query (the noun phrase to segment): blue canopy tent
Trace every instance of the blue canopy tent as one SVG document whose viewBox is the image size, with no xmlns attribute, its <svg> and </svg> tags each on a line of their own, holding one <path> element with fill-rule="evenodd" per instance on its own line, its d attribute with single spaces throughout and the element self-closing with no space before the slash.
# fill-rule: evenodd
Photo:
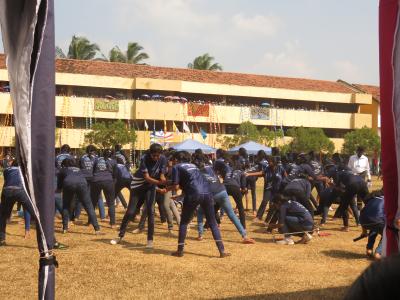
<svg viewBox="0 0 400 300">
<path fill-rule="evenodd" d="M 255 142 L 254 141 L 250 141 L 245 143 L 234 147 L 228 150 L 229 153 L 237 153 L 240 148 L 244 148 L 246 149 L 248 154 L 251 155 L 256 155 L 259 150 L 263 150 L 267 153 L 265 154 L 271 155 L 272 153 L 272 148 L 271 148 Z"/>
<path fill-rule="evenodd" d="M 195 149 L 200 149 L 204 152 L 202 153 L 208 154 L 215 153 L 216 149 L 212 147 L 192 139 L 188 139 L 176 145 L 175 144 L 172 148 L 175 150 L 180 151 L 187 151 L 190 153 L 194 153 Z"/>
</svg>

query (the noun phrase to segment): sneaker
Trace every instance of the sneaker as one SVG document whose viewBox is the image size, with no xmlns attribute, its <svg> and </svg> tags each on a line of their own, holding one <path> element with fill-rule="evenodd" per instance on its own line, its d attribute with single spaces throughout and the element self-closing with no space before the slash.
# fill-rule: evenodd
<svg viewBox="0 0 400 300">
<path fill-rule="evenodd" d="M 202 241 L 203 240 L 203 236 L 199 235 L 197 238 L 198 241 Z"/>
<path fill-rule="evenodd" d="M 64 229 L 62 232 L 64 234 L 66 234 L 68 231 Z"/>
<path fill-rule="evenodd" d="M 178 251 L 180 250 L 177 251 L 172 253 L 171 255 L 177 257 L 183 257 L 184 255 L 183 251 Z"/>
<path fill-rule="evenodd" d="M 220 253 L 220 258 L 223 258 L 231 256 L 231 253 L 223 252 Z"/>
<path fill-rule="evenodd" d="M 149 249 L 153 249 L 153 240 L 148 240 L 147 243 L 146 248 Z"/>
<path fill-rule="evenodd" d="M 6 246 L 6 241 L 5 240 L 1 240 L 0 243 L 0 247 Z"/>
<path fill-rule="evenodd" d="M 255 240 L 251 238 L 246 237 L 248 238 L 244 238 L 242 241 L 243 244 L 255 244 Z"/>
<path fill-rule="evenodd" d="M 118 237 L 116 238 L 111 240 L 110 243 L 112 245 L 116 245 L 121 243 L 123 238 L 122 237 Z"/>
<path fill-rule="evenodd" d="M 276 244 L 285 245 L 294 245 L 294 242 L 292 238 L 284 238 L 283 240 L 279 240 L 275 242 Z"/>
<path fill-rule="evenodd" d="M 97 230 L 96 232 L 95 230 L 95 235 L 100 236 L 100 235 L 104 235 L 106 233 L 104 233 L 99 230 Z"/>
<path fill-rule="evenodd" d="M 312 238 L 312 236 L 308 233 L 306 232 L 303 236 L 301 240 L 297 243 L 302 244 L 306 244 L 310 242 Z"/>
<path fill-rule="evenodd" d="M 143 230 L 139 228 L 136 229 L 131 232 L 134 234 L 138 234 L 142 232 Z"/>
<path fill-rule="evenodd" d="M 67 245 L 60 243 L 56 241 L 54 244 L 53 248 L 56 249 L 60 250 L 64 250 L 69 248 Z"/>
</svg>

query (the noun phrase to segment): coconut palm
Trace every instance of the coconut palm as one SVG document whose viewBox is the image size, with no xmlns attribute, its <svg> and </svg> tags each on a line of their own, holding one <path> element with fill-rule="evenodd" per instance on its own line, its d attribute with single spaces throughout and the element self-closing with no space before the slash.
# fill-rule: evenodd
<svg viewBox="0 0 400 300">
<path fill-rule="evenodd" d="M 67 58 L 73 59 L 86 60 L 90 60 L 94 59 L 96 55 L 100 50 L 99 46 L 97 44 L 93 43 L 92 43 L 85 37 L 76 36 L 74 35 L 69 46 L 68 55 L 67 53 Z"/>
<path fill-rule="evenodd" d="M 221 65 L 217 63 L 213 63 L 214 59 L 215 58 L 211 56 L 207 53 L 202 55 L 195 58 L 193 62 L 188 64 L 188 68 L 202 70 L 221 71 L 223 70 Z"/>
<path fill-rule="evenodd" d="M 149 58 L 148 54 L 140 51 L 144 48 L 137 43 L 131 43 L 133 42 L 129 43 L 128 44 L 127 51 L 125 52 L 121 50 L 118 46 L 116 46 L 110 50 L 109 55 L 109 61 L 114 62 L 121 62 L 133 64 L 138 64 L 142 62 L 144 60 Z"/>
</svg>

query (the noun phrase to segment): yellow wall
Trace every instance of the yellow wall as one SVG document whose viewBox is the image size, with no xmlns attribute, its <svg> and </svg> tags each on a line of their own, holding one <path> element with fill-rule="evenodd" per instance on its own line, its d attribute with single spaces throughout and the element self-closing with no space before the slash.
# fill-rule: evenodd
<svg viewBox="0 0 400 300">
<path fill-rule="evenodd" d="M 368 114 L 371 115 L 372 120 L 371 123 L 371 128 L 372 128 L 378 131 L 378 123 L 379 109 L 380 103 L 375 99 L 373 99 L 372 104 L 368 105 L 361 105 L 360 108 L 360 112 L 364 114 Z"/>
</svg>

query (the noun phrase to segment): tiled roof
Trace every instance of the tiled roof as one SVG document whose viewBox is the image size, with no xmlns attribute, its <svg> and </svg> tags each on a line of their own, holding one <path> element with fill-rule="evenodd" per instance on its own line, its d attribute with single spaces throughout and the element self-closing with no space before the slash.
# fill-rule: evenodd
<svg viewBox="0 0 400 300">
<path fill-rule="evenodd" d="M 133 78 L 137 77 L 159 79 L 187 81 L 220 84 L 226 84 L 244 86 L 279 88 L 297 90 L 342 93 L 350 93 L 349 89 L 334 81 L 313 80 L 311 79 L 270 76 L 238 73 L 195 70 L 179 68 L 158 67 L 143 65 L 137 65 L 121 63 L 114 63 L 99 61 L 87 61 L 64 59 L 57 59 L 56 64 L 56 70 L 60 73 L 69 73 L 110 76 Z M 0 53 L 0 68 L 5 68 L 5 56 Z"/>
<path fill-rule="evenodd" d="M 379 101 L 380 101 L 380 90 L 379 86 L 366 85 L 358 84 L 354 84 L 354 86 L 355 86 L 366 93 L 371 94 L 372 94 L 373 97 Z"/>
</svg>

